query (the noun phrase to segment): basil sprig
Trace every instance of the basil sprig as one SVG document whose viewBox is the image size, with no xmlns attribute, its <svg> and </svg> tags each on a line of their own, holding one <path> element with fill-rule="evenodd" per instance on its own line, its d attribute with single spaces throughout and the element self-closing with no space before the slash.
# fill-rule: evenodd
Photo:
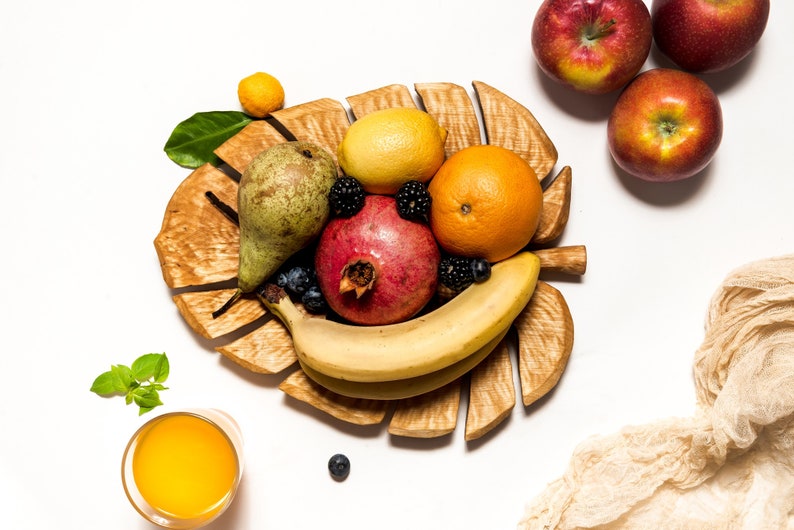
<svg viewBox="0 0 794 530">
<path fill-rule="evenodd" d="M 158 406 L 163 404 L 159 396 L 159 392 L 168 388 L 163 385 L 169 375 L 170 367 L 166 354 L 150 353 L 141 356 L 134 361 L 131 366 L 121 365 L 111 365 L 111 369 L 99 375 L 92 384 L 90 391 L 104 397 L 118 396 L 124 396 L 127 405 L 134 403 L 139 407 L 139 415 L 146 413 Z"/>
</svg>

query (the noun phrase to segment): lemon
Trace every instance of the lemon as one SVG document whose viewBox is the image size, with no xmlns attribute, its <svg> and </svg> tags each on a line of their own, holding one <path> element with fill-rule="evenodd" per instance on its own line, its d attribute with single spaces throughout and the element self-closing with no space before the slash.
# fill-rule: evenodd
<svg viewBox="0 0 794 530">
<path fill-rule="evenodd" d="M 448 132 L 429 114 L 419 109 L 395 107 L 372 112 L 355 121 L 347 130 L 337 149 L 338 163 L 346 175 L 356 178 L 368 193 L 394 195 L 401 185 L 410 180 L 428 182 L 445 160 L 444 146 Z"/>
<path fill-rule="evenodd" d="M 261 72 L 257 72 L 242 79 L 238 85 L 238 97 L 244 111 L 251 116 L 258 118 L 263 118 L 275 111 L 283 107 L 285 94 L 281 83 L 273 76 L 267 73 Z"/>
</svg>

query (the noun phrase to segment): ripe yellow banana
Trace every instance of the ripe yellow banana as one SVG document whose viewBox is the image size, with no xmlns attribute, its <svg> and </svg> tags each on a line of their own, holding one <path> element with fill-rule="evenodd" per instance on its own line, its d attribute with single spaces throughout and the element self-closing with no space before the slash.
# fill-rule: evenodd
<svg viewBox="0 0 794 530">
<path fill-rule="evenodd" d="M 347 397 L 379 400 L 394 400 L 412 397 L 436 390 L 457 379 L 474 368 L 494 350 L 510 329 L 510 325 L 483 347 L 458 362 L 434 372 L 410 378 L 379 382 L 364 382 L 352 381 L 330 377 L 314 370 L 304 364 L 300 364 L 306 375 L 322 386 L 331 391 Z"/>
<path fill-rule="evenodd" d="M 299 311 L 283 290 L 272 284 L 258 294 L 262 302 L 282 320 L 291 333 L 295 350 L 301 364 L 316 372 L 333 378 L 362 382 L 379 382 L 406 379 L 433 373 L 458 362 L 480 350 L 507 328 L 526 305 L 534 292 L 540 267 L 540 258 L 529 252 L 522 252 L 493 265 L 490 279 L 484 282 L 473 284 L 453 299 L 431 312 L 401 323 L 378 326 L 356 326 L 308 316 Z"/>
</svg>

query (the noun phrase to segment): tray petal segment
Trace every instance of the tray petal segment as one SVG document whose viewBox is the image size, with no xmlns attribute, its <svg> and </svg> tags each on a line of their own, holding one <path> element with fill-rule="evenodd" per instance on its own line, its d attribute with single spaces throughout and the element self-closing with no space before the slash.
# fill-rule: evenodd
<svg viewBox="0 0 794 530">
<path fill-rule="evenodd" d="M 220 290 L 187 292 L 173 296 L 173 299 L 181 315 L 194 331 L 204 338 L 213 339 L 234 331 L 262 317 L 266 314 L 265 308 L 258 300 L 250 298 L 239 298 L 235 304 L 231 306 L 227 312 L 217 318 L 213 318 L 212 313 L 224 304 L 234 293 L 236 289 L 224 289 Z"/>
<path fill-rule="evenodd" d="M 289 396 L 306 403 L 340 420 L 357 425 L 372 425 L 381 423 L 384 419 L 389 405 L 388 401 L 357 399 L 338 395 L 326 389 L 313 381 L 302 370 L 297 370 L 288 376 L 278 387 Z"/>
<path fill-rule="evenodd" d="M 411 398 L 398 401 L 395 410 L 388 428 L 388 432 L 393 435 L 418 438 L 435 438 L 451 433 L 456 427 L 458 413 L 460 402 L 461 380 L 459 379 L 434 391 Z"/>
<path fill-rule="evenodd" d="M 488 143 L 501 146 L 513 150 L 524 158 L 535 171 L 539 179 L 545 178 L 557 162 L 558 156 L 556 148 L 532 113 L 526 108 L 508 96 L 494 88 L 480 81 L 474 81 L 473 85 L 479 100 Z"/>
<path fill-rule="evenodd" d="M 445 153 L 447 157 L 466 147 L 483 144 L 479 121 L 475 112 L 472 100 L 463 87 L 452 83 L 442 82 L 438 83 L 415 83 L 415 89 L 421 98 L 426 111 L 433 116 L 448 131 L 448 135 L 445 145 Z"/>
<path fill-rule="evenodd" d="M 271 123 L 270 120 L 255 120 L 249 124 L 238 133 L 225 142 L 215 150 L 215 154 L 222 160 L 239 173 L 242 173 L 254 157 L 271 146 L 288 141 Z"/>
<path fill-rule="evenodd" d="M 154 242 L 164 279 L 168 287 L 175 288 L 208 284 L 227 280 L 236 277 L 239 251 L 239 229 L 208 201 L 205 194 L 209 190 L 235 209 L 237 202 L 237 183 L 215 167 L 207 164 L 192 172 L 177 188 L 168 203 L 161 228 Z"/>
<path fill-rule="evenodd" d="M 272 113 L 272 117 L 298 140 L 312 142 L 327 150 L 335 161 L 337 148 L 350 124 L 347 112 L 340 102 L 328 98 L 324 98 L 307 103 L 283 109 Z"/>
<path fill-rule="evenodd" d="M 544 190 L 541 217 L 538 228 L 532 238 L 532 244 L 547 244 L 558 238 L 564 230 L 569 218 L 572 181 L 572 171 L 570 166 L 564 166 L 549 186 Z"/>
<path fill-rule="evenodd" d="M 513 370 L 507 341 L 503 339 L 494 351 L 481 363 L 471 371 L 469 400 L 465 430 L 465 441 L 470 441 L 481 437 L 497 426 L 510 414 L 516 403 L 515 384 L 513 378 Z"/>
<path fill-rule="evenodd" d="M 565 299 L 559 291 L 547 283 L 540 281 L 528 305 L 513 323 L 518 333 L 519 371 L 523 403 L 528 406 L 547 393 L 557 384 L 566 366 L 573 347 L 574 328 L 572 318 Z"/>
<path fill-rule="evenodd" d="M 386 108 L 398 107 L 409 108 L 416 108 L 416 105 L 409 90 L 406 86 L 398 84 L 393 84 L 346 98 L 347 101 L 355 118 L 359 119 L 369 113 Z"/>
<path fill-rule="evenodd" d="M 217 351 L 238 364 L 255 373 L 274 374 L 281 372 L 295 363 L 298 359 L 293 346 L 292 338 L 288 331 L 278 319 L 272 317 L 262 325 L 246 335 L 230 343 L 216 348 Z"/>
</svg>

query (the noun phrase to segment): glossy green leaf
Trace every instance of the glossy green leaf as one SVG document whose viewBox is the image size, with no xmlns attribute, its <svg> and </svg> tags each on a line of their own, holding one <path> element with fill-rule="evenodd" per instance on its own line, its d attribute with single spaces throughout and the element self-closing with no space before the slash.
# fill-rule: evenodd
<svg viewBox="0 0 794 530">
<path fill-rule="evenodd" d="M 211 111 L 197 113 L 178 124 L 171 134 L 164 147 L 165 152 L 171 160 L 184 167 L 195 169 L 206 163 L 217 164 L 218 158 L 213 152 L 223 143 L 254 120 L 244 112 L 234 111 Z"/>
</svg>

